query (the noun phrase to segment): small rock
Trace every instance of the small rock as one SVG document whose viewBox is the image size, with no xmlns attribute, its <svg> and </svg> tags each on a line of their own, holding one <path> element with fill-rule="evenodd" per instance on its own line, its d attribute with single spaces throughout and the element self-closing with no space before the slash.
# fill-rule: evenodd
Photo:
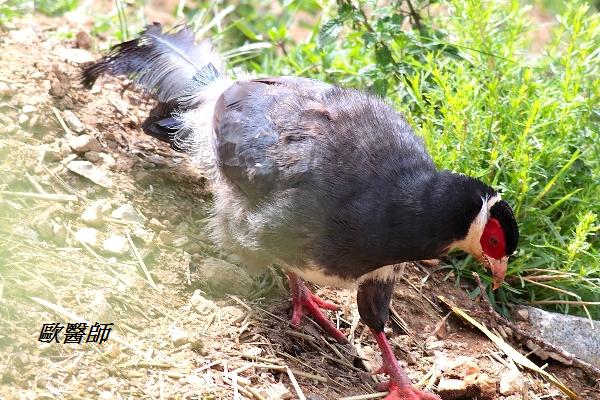
<svg viewBox="0 0 600 400">
<path fill-rule="evenodd" d="M 178 347 L 183 345 L 187 343 L 188 341 L 188 333 L 184 330 L 174 325 L 173 325 L 170 330 L 171 339 L 175 347 Z"/>
<path fill-rule="evenodd" d="M 57 51 L 57 55 L 61 58 L 69 62 L 77 64 L 82 64 L 95 61 L 95 60 L 91 53 L 85 49 L 75 48 L 62 48 Z"/>
<path fill-rule="evenodd" d="M 111 213 L 111 217 L 125 221 L 142 224 L 144 223 L 145 219 L 141 214 L 136 211 L 132 204 L 127 203 L 122 205 L 116 209 Z"/>
<path fill-rule="evenodd" d="M 27 124 L 29 121 L 29 116 L 26 114 L 20 114 L 18 118 L 18 121 L 19 125 L 23 126 Z"/>
<path fill-rule="evenodd" d="M 80 153 L 84 153 L 92 151 L 98 152 L 102 151 L 102 147 L 99 141 L 94 137 L 90 135 L 85 134 L 78 136 L 72 136 L 67 139 L 68 144 L 75 152 Z"/>
<path fill-rule="evenodd" d="M 91 204 L 85 209 L 81 216 L 82 220 L 87 224 L 94 226 L 98 226 L 102 225 L 103 221 L 103 208 L 106 203 L 101 201 L 99 201 Z"/>
<path fill-rule="evenodd" d="M 102 290 L 95 290 L 91 293 L 95 296 L 88 306 L 89 312 L 94 318 L 94 320 L 101 321 L 106 321 L 113 320 L 115 316 L 112 308 L 105 295 Z"/>
<path fill-rule="evenodd" d="M 75 234 L 76 239 L 80 242 L 89 245 L 93 247 L 97 246 L 98 242 L 98 231 L 93 228 L 85 227 L 78 230 Z"/>
<path fill-rule="evenodd" d="M 521 373 L 516 369 L 512 368 L 507 371 L 503 373 L 500 379 L 499 392 L 504 396 L 509 396 L 515 394 L 523 394 L 527 391 L 528 387 L 527 381 Z"/>
<path fill-rule="evenodd" d="M 519 308 L 518 310 L 517 308 L 516 315 L 517 319 L 521 321 L 528 321 L 529 317 L 529 311 L 526 309 L 528 308 Z"/>
<path fill-rule="evenodd" d="M 89 50 L 91 49 L 93 45 L 93 41 L 90 35 L 85 31 L 81 30 L 76 34 L 75 43 L 76 47 L 82 49 Z"/>
<path fill-rule="evenodd" d="M 166 226 L 160 222 L 160 221 L 155 218 L 151 218 L 148 224 L 148 225 L 152 230 L 156 231 L 165 230 L 166 228 Z"/>
<path fill-rule="evenodd" d="M 105 172 L 98 168 L 88 161 L 75 160 L 68 163 L 66 167 L 73 172 L 84 177 L 101 186 L 105 188 L 111 188 L 113 184 L 112 180 L 107 176 Z"/>
<path fill-rule="evenodd" d="M 65 82 L 58 79 L 53 79 L 51 82 L 50 87 L 49 94 L 55 97 L 61 98 L 66 96 L 69 88 L 69 82 L 67 81 Z"/>
<path fill-rule="evenodd" d="M 69 110 L 65 110 L 63 113 L 63 118 L 67 126 L 73 131 L 77 133 L 81 133 L 85 131 L 85 127 L 76 114 Z"/>
<path fill-rule="evenodd" d="M 0 81 L 0 98 L 9 98 L 14 96 L 17 92 L 15 88 L 7 83 L 3 81 Z"/>
<path fill-rule="evenodd" d="M 201 290 L 196 289 L 190 299 L 190 303 L 195 311 L 202 315 L 206 315 L 213 311 L 216 307 L 215 303 L 208 299 L 203 296 Z"/>
<path fill-rule="evenodd" d="M 146 244 L 151 243 L 154 237 L 154 233 L 152 232 L 147 231 L 143 228 L 138 226 L 132 232 L 132 236 L 140 240 Z"/>
<path fill-rule="evenodd" d="M 186 236 L 182 236 L 173 240 L 172 245 L 175 247 L 182 247 L 189 243 L 189 238 Z"/>
<path fill-rule="evenodd" d="M 59 148 L 60 153 L 64 158 L 64 156 L 68 156 L 72 154 L 72 150 L 70 146 L 66 143 L 62 143 Z"/>
<path fill-rule="evenodd" d="M 58 223 L 53 220 L 43 220 L 36 225 L 37 230 L 39 234 L 42 239 L 50 240 L 57 244 L 61 245 L 65 243 L 67 236 L 67 231 L 63 224 Z"/>
<path fill-rule="evenodd" d="M 53 162 L 57 162 L 61 160 L 62 159 L 62 155 L 58 147 L 51 147 L 46 150 L 44 157 L 45 159 Z"/>
<path fill-rule="evenodd" d="M 123 255 L 129 251 L 129 244 L 127 238 L 119 235 L 112 235 L 105 240 L 104 239 L 102 246 L 105 251 L 112 254 L 117 255 Z"/>
<path fill-rule="evenodd" d="M 197 340 L 192 341 L 190 345 L 190 349 L 196 353 L 197 353 L 202 356 L 204 356 L 208 353 L 205 350 L 204 342 L 200 339 L 195 339 Z"/>
<path fill-rule="evenodd" d="M 211 257 L 208 257 L 200 262 L 200 266 L 196 270 L 192 277 L 192 281 L 198 281 L 203 284 L 218 292 L 247 295 L 252 287 L 253 281 L 247 272 L 243 269 L 235 265 L 219 259 Z"/>
<path fill-rule="evenodd" d="M 439 382 L 437 386 L 437 393 L 445 400 L 450 400 L 464 398 L 471 398 L 475 396 L 477 392 L 474 387 L 469 387 L 465 381 L 458 379 L 454 379 L 442 377 Z"/>
<path fill-rule="evenodd" d="M 30 104 L 25 104 L 22 109 L 22 113 L 27 114 L 28 114 L 32 113 L 36 111 L 36 107 Z"/>
<path fill-rule="evenodd" d="M 113 156 L 107 153 L 101 152 L 98 154 L 99 158 L 99 164 L 105 166 L 103 167 L 112 168 L 116 163 L 116 162 Z"/>
<path fill-rule="evenodd" d="M 95 151 L 89 151 L 84 154 L 84 158 L 89 161 L 93 163 L 97 163 L 100 159 L 99 153 Z"/>
<path fill-rule="evenodd" d="M 271 384 L 267 387 L 261 388 L 258 389 L 258 393 L 263 397 L 270 400 L 286 400 L 292 398 L 291 392 L 287 389 L 283 383 L 280 382 L 275 384 Z"/>
<path fill-rule="evenodd" d="M 158 238 L 163 245 L 169 246 L 173 244 L 174 239 L 173 235 L 170 231 L 164 230 L 163 230 L 158 233 Z"/>
<path fill-rule="evenodd" d="M 430 336 L 426 339 L 425 346 L 426 344 L 426 349 L 431 350 L 439 349 L 444 347 L 444 342 L 443 340 L 439 340 L 434 336 Z"/>
</svg>

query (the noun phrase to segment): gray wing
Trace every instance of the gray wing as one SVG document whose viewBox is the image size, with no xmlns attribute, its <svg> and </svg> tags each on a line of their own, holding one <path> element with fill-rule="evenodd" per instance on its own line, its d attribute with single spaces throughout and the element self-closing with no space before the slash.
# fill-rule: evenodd
<svg viewBox="0 0 600 400">
<path fill-rule="evenodd" d="M 325 106 L 320 100 L 325 92 L 331 90 L 332 86 L 321 82 L 303 78 L 279 77 L 237 82 L 225 91 L 216 103 L 213 123 L 215 131 L 215 139 L 217 162 L 220 172 L 243 193 L 254 205 L 267 200 L 274 192 L 295 187 L 308 179 L 310 173 L 313 154 L 312 148 L 319 135 L 324 134 L 328 131 L 327 126 L 330 117 Z"/>
</svg>

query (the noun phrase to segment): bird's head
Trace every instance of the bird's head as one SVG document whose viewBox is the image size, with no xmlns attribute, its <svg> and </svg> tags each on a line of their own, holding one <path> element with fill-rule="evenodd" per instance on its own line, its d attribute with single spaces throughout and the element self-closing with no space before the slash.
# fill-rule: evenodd
<svg viewBox="0 0 600 400">
<path fill-rule="evenodd" d="M 464 239 L 454 243 L 454 245 L 470 254 L 491 270 L 493 277 L 493 288 L 497 289 L 502 283 L 506 274 L 508 259 L 516 250 L 519 238 L 519 232 L 514 213 L 508 203 L 500 199 L 499 195 L 495 194 L 491 197 L 482 199 L 483 204 L 475 219 L 471 224 L 467 235 Z"/>
</svg>

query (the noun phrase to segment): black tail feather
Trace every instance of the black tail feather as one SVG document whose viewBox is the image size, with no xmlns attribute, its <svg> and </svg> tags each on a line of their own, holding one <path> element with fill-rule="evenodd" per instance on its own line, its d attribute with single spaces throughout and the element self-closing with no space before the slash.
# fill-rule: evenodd
<svg viewBox="0 0 600 400">
<path fill-rule="evenodd" d="M 211 63 L 215 57 L 210 42 L 205 40 L 196 45 L 194 41 L 194 33 L 187 27 L 168 33 L 163 33 L 161 24 L 156 23 L 147 27 L 137 39 L 122 43 L 112 48 L 111 53 L 95 63 L 84 69 L 82 76 L 82 83 L 87 87 L 91 87 L 101 74 L 108 74 L 114 76 L 126 76 L 132 78 L 136 84 L 159 101 L 164 103 L 193 95 L 190 91 L 202 86 L 207 65 L 211 64 L 212 70 L 218 71 Z"/>
</svg>

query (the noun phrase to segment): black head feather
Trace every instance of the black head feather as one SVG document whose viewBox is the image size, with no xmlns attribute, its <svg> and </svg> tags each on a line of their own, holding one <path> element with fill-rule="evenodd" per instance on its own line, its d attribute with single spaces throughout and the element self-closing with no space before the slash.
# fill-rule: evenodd
<svg viewBox="0 0 600 400">
<path fill-rule="evenodd" d="M 519 239 L 519 232 L 516 220 L 512 209 L 508 203 L 502 200 L 500 200 L 493 205 L 490 209 L 490 215 L 498 220 L 505 234 L 506 246 L 506 255 L 510 255 L 516 251 Z"/>
</svg>

